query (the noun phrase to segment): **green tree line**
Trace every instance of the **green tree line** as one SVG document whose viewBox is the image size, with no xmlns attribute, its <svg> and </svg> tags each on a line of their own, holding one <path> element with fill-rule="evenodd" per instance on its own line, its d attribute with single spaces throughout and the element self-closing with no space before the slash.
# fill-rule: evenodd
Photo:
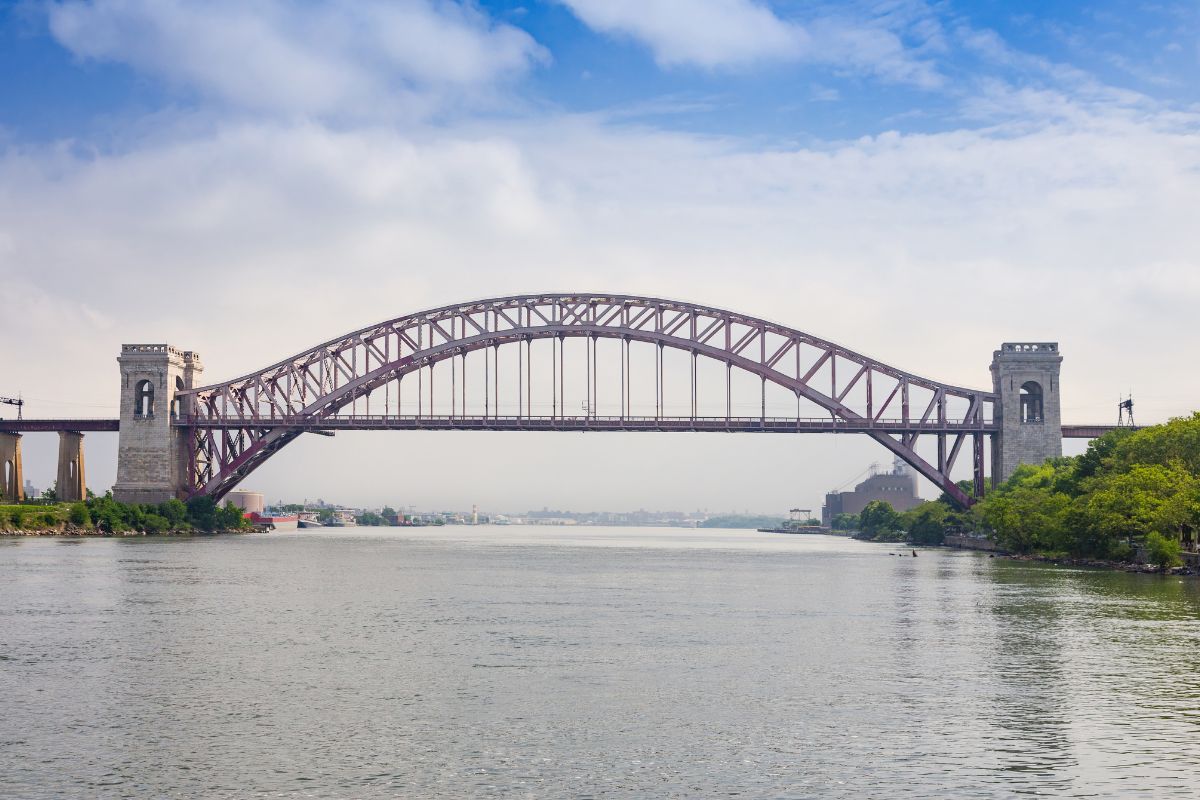
<svg viewBox="0 0 1200 800">
<path fill-rule="evenodd" d="M 982 529 L 1009 551 L 1130 561 L 1140 546 L 1150 562 L 1166 566 L 1177 565 L 1182 548 L 1195 546 L 1200 525 L 1200 413 L 1139 430 L 1117 429 L 1091 442 L 1083 455 L 1050 460 L 1039 466 L 1024 465 L 973 510 Z"/>
<path fill-rule="evenodd" d="M 194 498 L 186 502 L 175 499 L 158 504 L 130 504 L 118 502 L 107 493 L 99 498 L 91 494 L 85 501 L 54 506 L 5 506 L 0 509 L 0 526 L 12 529 L 54 529 L 68 523 L 78 528 L 93 529 L 109 533 L 138 532 L 150 534 L 194 530 L 206 532 L 243 529 L 249 526 L 242 511 L 231 503 L 220 506 L 209 497 Z"/>
<path fill-rule="evenodd" d="M 957 510 L 947 495 L 900 513 L 884 501 L 873 501 L 858 515 L 839 515 L 832 520 L 834 529 L 858 530 L 860 538 L 882 541 L 906 541 L 918 544 L 941 544 L 948 533 L 967 531 L 982 532 L 1006 550 L 1016 553 L 1126 561 L 1133 559 L 1140 548 L 1149 562 L 1165 567 L 1178 565 L 1183 548 L 1195 549 L 1200 529 L 1200 412 L 1143 429 L 1116 429 L 1089 443 L 1087 451 L 1079 456 L 1056 458 L 1039 465 L 1023 465 L 968 511 Z M 972 485 L 964 480 L 958 486 L 970 494 Z"/>
<path fill-rule="evenodd" d="M 925 502 L 911 509 L 902 512 L 896 511 L 887 501 L 870 501 L 859 515 L 839 514 L 831 521 L 834 529 L 857 531 L 856 538 L 886 542 L 907 542 L 920 545 L 942 545 L 947 534 L 972 528 L 972 514 L 956 509 L 948 495 L 943 494 L 938 500 Z"/>
</svg>

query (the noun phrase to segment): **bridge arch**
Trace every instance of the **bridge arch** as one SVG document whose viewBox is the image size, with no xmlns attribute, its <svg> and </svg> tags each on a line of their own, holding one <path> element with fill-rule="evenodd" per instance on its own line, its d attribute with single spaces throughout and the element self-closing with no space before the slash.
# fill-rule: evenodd
<svg viewBox="0 0 1200 800">
<path fill-rule="evenodd" d="M 759 427 L 743 424 L 755 418 L 726 416 L 726 429 L 801 432 L 840 430 L 867 433 L 965 505 L 972 501 L 949 477 L 963 443 L 971 438 L 975 455 L 977 494 L 982 492 L 982 437 L 992 432 L 994 393 L 941 383 L 909 373 L 793 328 L 723 309 L 658 298 L 602 294 L 543 294 L 504 297 L 436 308 L 373 325 L 326 342 L 266 368 L 226 382 L 180 392 L 180 425 L 189 436 L 188 494 L 222 495 L 300 433 L 344 426 L 339 412 L 392 382 L 465 354 L 540 341 L 573 338 L 610 339 L 656 345 L 661 353 L 666 347 L 717 362 L 788 390 L 830 416 L 822 426 L 768 423 L 764 413 Z M 722 430 L 719 418 L 681 420 L 656 417 L 650 425 L 622 418 L 608 427 L 594 425 L 594 417 L 551 416 L 548 428 L 519 410 L 516 418 L 484 420 L 484 427 L 536 430 Z M 471 427 L 466 424 L 439 426 L 433 413 L 426 419 L 384 420 L 372 427 Z M 916 453 L 917 438 L 923 435 L 938 437 L 937 463 Z M 949 416 L 956 403 L 960 417 Z"/>
</svg>

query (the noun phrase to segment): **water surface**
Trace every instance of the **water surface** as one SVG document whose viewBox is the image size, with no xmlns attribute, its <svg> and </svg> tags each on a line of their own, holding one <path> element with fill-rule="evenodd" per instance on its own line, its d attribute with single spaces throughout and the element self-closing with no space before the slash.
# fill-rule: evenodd
<svg viewBox="0 0 1200 800">
<path fill-rule="evenodd" d="M 234 537 L 0 540 L 0 796 L 10 797 L 855 797 L 1196 797 L 1200 783 L 1200 592 L 1194 580 L 1055 568 L 960 552 L 923 550 L 918 558 L 891 556 L 898 546 L 740 531 L 482 526 L 304 532 Z"/>
</svg>

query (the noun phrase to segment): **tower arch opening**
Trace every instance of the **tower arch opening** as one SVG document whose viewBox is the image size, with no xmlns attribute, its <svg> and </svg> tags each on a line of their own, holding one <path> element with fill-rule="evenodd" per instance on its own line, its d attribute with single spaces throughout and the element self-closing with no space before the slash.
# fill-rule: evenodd
<svg viewBox="0 0 1200 800">
<path fill-rule="evenodd" d="M 1020 421 L 1025 424 L 1034 423 L 1042 423 L 1044 419 L 1043 390 L 1041 384 L 1035 381 L 1027 381 L 1022 384 L 1020 392 Z"/>
<path fill-rule="evenodd" d="M 154 384 L 149 380 L 141 380 L 135 385 L 134 398 L 134 413 L 135 417 L 152 417 L 154 409 Z"/>
</svg>

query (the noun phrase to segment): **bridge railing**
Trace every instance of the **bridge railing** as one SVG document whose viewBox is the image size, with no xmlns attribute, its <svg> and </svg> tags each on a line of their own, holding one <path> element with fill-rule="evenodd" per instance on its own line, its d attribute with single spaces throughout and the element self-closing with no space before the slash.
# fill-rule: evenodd
<svg viewBox="0 0 1200 800">
<path fill-rule="evenodd" d="M 565 416 L 491 415 L 379 415 L 347 414 L 324 417 L 308 416 L 266 416 L 248 420 L 239 418 L 225 419 L 200 416 L 189 416 L 175 421 L 176 426 L 199 428 L 235 428 L 262 427 L 313 430 L 362 429 L 424 429 L 467 428 L 471 429 L 660 430 L 812 431 L 817 432 L 862 431 L 993 432 L 997 427 L 992 423 L 959 419 L 937 420 L 885 419 L 850 422 L 838 419 L 822 418 L 720 416 L 694 417 L 588 415 Z"/>
</svg>

